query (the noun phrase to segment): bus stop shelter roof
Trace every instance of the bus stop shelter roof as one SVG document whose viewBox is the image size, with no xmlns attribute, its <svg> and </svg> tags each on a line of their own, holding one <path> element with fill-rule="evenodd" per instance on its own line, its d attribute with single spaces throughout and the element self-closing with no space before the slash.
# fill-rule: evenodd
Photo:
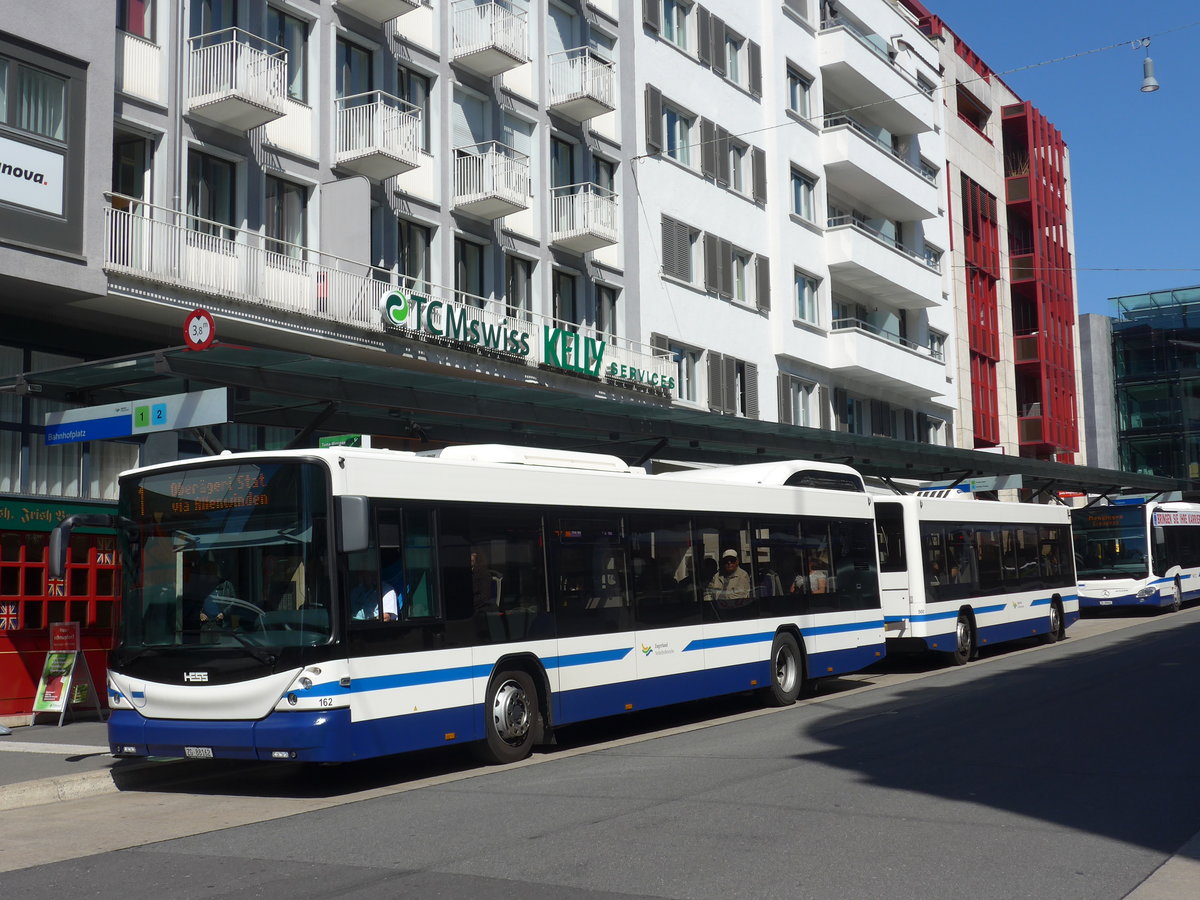
<svg viewBox="0 0 1200 900">
<path fill-rule="evenodd" d="M 1190 482 L 1169 478 L 755 420 L 674 406 L 657 397 L 633 393 L 617 398 L 529 385 L 498 377 L 322 357 L 290 351 L 217 344 L 199 353 L 180 347 L 0 378 L 0 390 L 82 406 L 99 406 L 217 387 L 229 387 L 231 421 L 241 424 L 298 429 L 294 446 L 315 446 L 317 433 L 378 435 L 391 439 L 384 445 L 419 450 L 460 443 L 500 443 L 608 453 L 638 464 L 654 459 L 693 464 L 730 464 L 799 458 L 843 462 L 870 476 L 906 482 L 946 482 L 991 476 L 1022 475 L 1023 487 L 1043 492 L 1156 493 L 1190 489 Z"/>
</svg>

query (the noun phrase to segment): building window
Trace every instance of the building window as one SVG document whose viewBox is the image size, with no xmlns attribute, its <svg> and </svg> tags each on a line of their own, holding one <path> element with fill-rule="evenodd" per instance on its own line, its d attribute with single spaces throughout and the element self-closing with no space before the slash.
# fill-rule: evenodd
<svg viewBox="0 0 1200 900">
<path fill-rule="evenodd" d="M 751 265 L 752 253 L 736 247 L 732 247 L 730 256 L 731 278 L 731 296 L 737 301 L 746 302 L 748 298 L 747 288 L 748 274 Z"/>
<path fill-rule="evenodd" d="M 619 291 L 614 287 L 603 285 L 596 285 L 596 329 L 602 335 L 614 339 L 617 335 Z"/>
<path fill-rule="evenodd" d="M 117 0 L 117 27 L 123 31 L 150 40 L 154 40 L 154 25 L 153 20 L 154 0 Z"/>
<path fill-rule="evenodd" d="M 236 204 L 235 193 L 236 181 L 234 164 L 195 150 L 188 150 L 188 197 L 189 228 L 202 233 L 232 239 Z"/>
<path fill-rule="evenodd" d="M 398 91 L 399 97 L 416 107 L 420 112 L 422 137 L 421 149 L 426 152 L 431 152 L 431 101 L 432 79 L 428 76 L 404 66 L 398 66 L 397 71 Z"/>
<path fill-rule="evenodd" d="M 745 175 L 749 148 L 746 144 L 730 139 L 728 143 L 728 179 L 730 189 L 746 195 L 746 179 Z"/>
<path fill-rule="evenodd" d="M 150 146 L 146 138 L 118 135 L 114 138 L 112 190 L 115 194 L 137 200 L 145 200 L 147 179 L 149 168 Z M 113 197 L 113 208 L 128 209 L 130 204 L 126 201 Z"/>
<path fill-rule="evenodd" d="M 989 107 L 968 90 L 960 83 L 957 87 L 957 111 L 960 119 L 985 136 L 990 114 Z"/>
<path fill-rule="evenodd" d="M 790 420 L 792 424 L 808 427 L 820 427 L 820 417 L 817 405 L 819 396 L 818 387 L 815 383 L 800 380 L 786 375 L 788 381 L 786 399 L 790 409 L 785 411 L 785 415 L 790 413 Z"/>
<path fill-rule="evenodd" d="M 615 181 L 616 163 L 600 157 L 593 157 L 593 182 L 602 189 L 611 193 L 615 193 L 616 189 Z"/>
<path fill-rule="evenodd" d="M 945 345 L 947 336 L 930 328 L 928 346 L 930 351 L 930 355 L 936 360 L 943 361 L 945 358 Z"/>
<path fill-rule="evenodd" d="M 696 349 L 677 344 L 668 344 L 668 349 L 675 363 L 678 399 L 695 403 L 698 399 L 696 374 L 701 352 Z"/>
<path fill-rule="evenodd" d="M 806 119 L 810 116 L 810 91 L 812 84 L 812 80 L 794 68 L 788 66 L 787 73 L 788 105 L 789 110 Z"/>
<path fill-rule="evenodd" d="M 568 327 L 574 330 L 582 323 L 579 307 L 577 292 L 577 280 L 574 275 L 563 271 L 555 270 L 553 274 L 553 316 L 557 325 Z"/>
<path fill-rule="evenodd" d="M 307 208 L 308 190 L 302 186 L 267 175 L 265 185 L 265 229 L 267 238 L 266 247 L 269 252 L 281 254 L 298 259 L 307 243 Z"/>
<path fill-rule="evenodd" d="M 228 29 L 236 26 L 238 22 L 238 0 L 194 0 L 190 5 L 190 37 L 197 37 Z"/>
<path fill-rule="evenodd" d="M 679 0 L 663 0 L 662 37 L 686 52 L 689 46 L 688 35 L 688 22 L 692 4 Z"/>
<path fill-rule="evenodd" d="M 940 270 L 940 263 L 943 253 L 941 249 L 929 244 L 925 244 L 923 252 L 923 256 L 926 264 L 932 268 Z"/>
<path fill-rule="evenodd" d="M 813 324 L 818 324 L 818 308 L 817 303 L 820 280 L 797 269 L 794 276 L 795 290 L 795 315 L 797 320 Z"/>
<path fill-rule="evenodd" d="M 663 216 L 662 223 L 662 236 L 663 240 L 662 265 L 664 274 L 689 283 L 694 281 L 694 263 L 695 245 L 699 235 L 698 230 L 675 220 Z"/>
<path fill-rule="evenodd" d="M 533 261 L 523 258 L 509 255 L 505 257 L 506 279 L 505 301 L 506 305 L 506 314 L 511 318 L 529 320 L 532 313 L 532 281 Z"/>
<path fill-rule="evenodd" d="M 695 117 L 664 102 L 663 107 L 665 145 L 664 150 L 666 156 L 686 166 L 691 166 L 691 140 L 695 125 Z"/>
<path fill-rule="evenodd" d="M 373 91 L 373 83 L 370 51 L 339 37 L 337 41 L 336 54 L 336 97 L 341 98 L 355 97 Z"/>
<path fill-rule="evenodd" d="M 792 196 L 792 214 L 811 223 L 815 221 L 815 204 L 814 200 L 815 188 L 815 181 L 806 174 L 793 169 L 791 174 Z"/>
<path fill-rule="evenodd" d="M 0 123 L 25 132 L 58 141 L 66 141 L 66 79 L 26 64 L 0 57 Z"/>
<path fill-rule="evenodd" d="M 708 376 L 709 408 L 715 412 L 749 418 L 758 418 L 757 365 L 708 350 Z"/>
<path fill-rule="evenodd" d="M 287 69 L 286 74 L 288 98 L 300 103 L 307 103 L 307 42 L 308 24 L 299 18 L 289 15 L 273 7 L 268 7 L 265 38 L 286 50 Z"/>
<path fill-rule="evenodd" d="M 927 96 L 932 97 L 935 87 L 933 83 L 923 76 L 918 74 L 917 79 L 918 88 Z"/>
<path fill-rule="evenodd" d="M 412 290 L 426 290 L 432 278 L 431 261 L 432 228 L 408 220 L 400 219 L 398 223 L 398 235 L 397 258 L 400 274 L 405 278 L 407 287 Z"/>
<path fill-rule="evenodd" d="M 483 263 L 484 249 L 482 245 L 460 238 L 455 238 L 455 289 L 458 294 L 458 300 L 465 304 L 482 308 L 485 302 L 484 267 Z"/>
<path fill-rule="evenodd" d="M 746 69 L 745 56 L 745 39 L 737 36 L 727 31 L 725 37 L 726 67 L 726 76 L 728 80 L 740 86 L 746 87 L 745 76 Z"/>
</svg>

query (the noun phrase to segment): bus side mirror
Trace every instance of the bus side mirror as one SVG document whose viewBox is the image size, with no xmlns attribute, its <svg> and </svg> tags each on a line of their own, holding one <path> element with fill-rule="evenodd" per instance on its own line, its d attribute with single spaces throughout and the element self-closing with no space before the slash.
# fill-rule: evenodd
<svg viewBox="0 0 1200 900">
<path fill-rule="evenodd" d="M 368 498 L 364 496 L 338 496 L 337 502 L 339 525 L 338 535 L 339 551 L 343 553 L 352 553 L 368 549 L 370 535 Z"/>
<path fill-rule="evenodd" d="M 103 514 L 76 514 L 68 517 L 52 530 L 49 541 L 48 578 L 61 579 L 65 577 L 66 556 L 73 530 L 78 527 L 116 528 L 117 516 Z"/>
</svg>

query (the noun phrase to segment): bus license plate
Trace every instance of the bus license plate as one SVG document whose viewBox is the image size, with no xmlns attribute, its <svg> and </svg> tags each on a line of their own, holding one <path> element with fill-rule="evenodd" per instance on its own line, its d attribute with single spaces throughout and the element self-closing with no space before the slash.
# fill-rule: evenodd
<svg viewBox="0 0 1200 900">
<path fill-rule="evenodd" d="M 213 758 L 213 751 L 211 747 L 184 747 L 185 757 L 190 758 Z"/>
</svg>

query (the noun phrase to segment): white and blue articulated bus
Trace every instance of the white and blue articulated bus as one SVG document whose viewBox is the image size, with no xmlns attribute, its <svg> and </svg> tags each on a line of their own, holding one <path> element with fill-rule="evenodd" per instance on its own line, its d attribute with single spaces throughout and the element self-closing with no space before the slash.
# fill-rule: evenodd
<svg viewBox="0 0 1200 900">
<path fill-rule="evenodd" d="M 1086 506 L 1073 512 L 1080 604 L 1085 609 L 1137 606 L 1178 610 L 1185 601 L 1200 597 L 1200 503 L 1147 501 Z"/>
<path fill-rule="evenodd" d="M 875 498 L 880 556 L 880 582 L 889 648 L 939 651 L 955 664 L 964 664 L 976 655 L 980 646 L 1039 635 L 1051 642 L 1059 640 L 1079 617 L 1069 512 L 1064 506 L 977 500 L 969 495 L 948 498 L 908 495 Z"/>
<path fill-rule="evenodd" d="M 771 704 L 791 704 L 809 679 L 855 671 L 881 658 L 885 647 L 871 500 L 854 470 L 833 464 L 791 462 L 651 476 L 610 456 L 489 445 L 451 448 L 426 454 L 348 448 L 232 454 L 142 468 L 122 475 L 117 526 L 124 555 L 123 607 L 108 675 L 109 737 L 115 755 L 345 762 L 439 745 L 471 743 L 491 762 L 514 762 L 568 723 L 718 695 L 758 689 Z M 52 539 L 52 557 L 61 557 L 75 519 L 65 521 Z"/>
</svg>

